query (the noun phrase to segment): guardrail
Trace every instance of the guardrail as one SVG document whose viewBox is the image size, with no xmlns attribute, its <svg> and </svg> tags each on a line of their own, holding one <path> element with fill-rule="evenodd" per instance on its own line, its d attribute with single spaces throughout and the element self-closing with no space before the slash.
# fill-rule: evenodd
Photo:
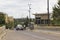
<svg viewBox="0 0 60 40">
<path fill-rule="evenodd" d="M 6 35 L 6 31 L 5 26 L 1 27 L 0 28 L 0 40 L 3 40 Z"/>
</svg>

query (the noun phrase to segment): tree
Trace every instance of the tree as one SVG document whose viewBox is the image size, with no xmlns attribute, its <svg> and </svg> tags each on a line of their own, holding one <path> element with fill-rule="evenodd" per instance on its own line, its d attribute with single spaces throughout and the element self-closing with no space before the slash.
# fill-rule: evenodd
<svg viewBox="0 0 60 40">
<path fill-rule="evenodd" d="M 53 19 L 53 23 L 59 25 L 60 25 L 60 0 L 58 0 L 58 4 L 57 2 L 58 5 L 55 5 L 53 8 L 53 16 L 52 14 Z"/>
<path fill-rule="evenodd" d="M 24 23 L 27 28 L 29 21 L 29 20 L 28 15 Z"/>
<path fill-rule="evenodd" d="M 0 25 L 4 25 L 5 23 L 5 14 L 2 12 L 0 12 Z"/>
</svg>

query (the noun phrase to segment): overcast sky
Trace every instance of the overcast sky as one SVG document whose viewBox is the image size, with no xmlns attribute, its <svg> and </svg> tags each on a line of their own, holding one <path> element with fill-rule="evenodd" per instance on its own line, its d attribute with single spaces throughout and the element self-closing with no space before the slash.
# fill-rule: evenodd
<svg viewBox="0 0 60 40">
<path fill-rule="evenodd" d="M 0 0 L 0 12 L 2 12 L 6 13 L 10 16 L 14 16 L 12 17 L 17 18 L 25 17 L 29 15 L 28 10 L 28 6 L 29 0 Z M 47 11 L 47 0 L 30 0 L 31 4 L 31 16 L 33 19 L 34 17 L 32 14 L 35 13 L 46 13 Z M 52 12 L 52 8 L 57 2 L 57 0 L 50 0 L 50 12 Z"/>
</svg>

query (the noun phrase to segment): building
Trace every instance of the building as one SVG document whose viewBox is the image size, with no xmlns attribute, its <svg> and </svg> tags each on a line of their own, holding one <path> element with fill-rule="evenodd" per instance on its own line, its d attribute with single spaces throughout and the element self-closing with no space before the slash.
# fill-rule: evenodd
<svg viewBox="0 0 60 40">
<path fill-rule="evenodd" d="M 37 13 L 32 15 L 35 15 L 35 24 L 45 25 L 49 23 L 47 22 L 51 20 L 48 20 L 48 14 L 46 13 Z M 49 19 L 50 19 L 50 18 L 49 17 Z"/>
</svg>

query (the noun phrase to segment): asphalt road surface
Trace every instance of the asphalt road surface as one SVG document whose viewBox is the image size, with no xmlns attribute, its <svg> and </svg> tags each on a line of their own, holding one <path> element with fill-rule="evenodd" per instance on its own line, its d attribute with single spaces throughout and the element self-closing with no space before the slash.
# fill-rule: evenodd
<svg viewBox="0 0 60 40">
<path fill-rule="evenodd" d="M 11 30 L 9 31 L 8 31 L 6 36 L 6 40 L 60 40 L 60 36 L 53 35 L 51 34 L 41 33 L 28 31 L 21 31 Z"/>
</svg>

